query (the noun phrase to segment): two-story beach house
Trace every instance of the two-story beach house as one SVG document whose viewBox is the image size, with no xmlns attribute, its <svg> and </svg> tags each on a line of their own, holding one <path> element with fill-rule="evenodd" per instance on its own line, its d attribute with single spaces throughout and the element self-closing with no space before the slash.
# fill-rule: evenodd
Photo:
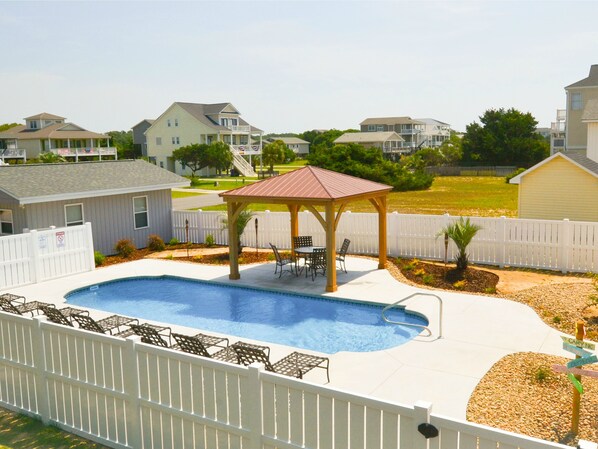
<svg viewBox="0 0 598 449">
<path fill-rule="evenodd" d="M 147 148 L 147 155 L 152 162 L 177 174 L 190 174 L 190 171 L 172 157 L 173 150 L 192 144 L 208 144 L 218 141 L 222 141 L 229 144 L 233 157 L 233 165 L 243 176 L 257 176 L 252 167 L 252 158 L 261 155 L 263 131 L 250 125 L 240 117 L 240 112 L 230 103 L 207 104 L 175 102 L 150 125 L 145 132 Z M 208 169 L 203 169 L 199 176 L 210 174 Z M 259 144 L 253 143 L 252 137 L 259 139 Z"/>
<path fill-rule="evenodd" d="M 588 77 L 569 85 L 565 87 L 567 104 L 566 121 L 566 146 L 565 151 L 569 152 L 574 151 L 586 152 L 588 138 L 588 127 L 582 117 L 589 101 L 598 99 L 598 63 L 591 66 Z"/>
<path fill-rule="evenodd" d="M 304 156 L 309 153 L 309 149 L 310 143 L 304 140 L 297 137 L 288 137 L 277 136 L 268 138 L 268 142 L 273 142 L 279 140 L 283 142 L 286 146 L 298 156 Z"/>
<path fill-rule="evenodd" d="M 404 143 L 404 139 L 395 132 L 390 131 L 386 132 L 351 132 L 343 134 L 333 141 L 336 144 L 344 144 L 353 143 L 361 145 L 367 148 L 371 148 L 373 147 L 381 149 L 384 155 L 393 158 L 409 152 L 410 150 L 402 146 Z"/>
<path fill-rule="evenodd" d="M 24 160 L 34 158 L 45 152 L 55 153 L 72 161 L 87 160 L 92 157 L 116 159 L 117 155 L 116 148 L 110 146 L 110 136 L 89 131 L 73 123 L 67 123 L 64 117 L 46 113 L 41 113 L 24 119 L 26 123 L 9 129 L 0 133 L 0 160 L 17 159 Z"/>
<path fill-rule="evenodd" d="M 360 123 L 360 130 L 363 132 L 394 132 L 402 138 L 401 148 L 408 151 L 412 151 L 424 147 L 437 147 L 450 138 L 450 125 L 431 118 L 415 119 L 405 116 L 403 117 L 390 117 L 368 118 Z"/>
</svg>

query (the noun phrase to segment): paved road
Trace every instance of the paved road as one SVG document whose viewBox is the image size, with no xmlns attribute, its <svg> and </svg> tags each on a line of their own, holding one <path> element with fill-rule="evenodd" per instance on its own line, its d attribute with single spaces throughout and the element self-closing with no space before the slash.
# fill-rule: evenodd
<svg viewBox="0 0 598 449">
<path fill-rule="evenodd" d="M 214 205 L 223 204 L 222 199 L 217 195 L 222 191 L 195 189 L 181 189 L 179 191 L 203 193 L 202 195 L 192 196 L 173 199 L 173 208 L 176 210 L 182 210 L 195 209 Z M 179 190 L 178 188 L 173 190 Z"/>
</svg>

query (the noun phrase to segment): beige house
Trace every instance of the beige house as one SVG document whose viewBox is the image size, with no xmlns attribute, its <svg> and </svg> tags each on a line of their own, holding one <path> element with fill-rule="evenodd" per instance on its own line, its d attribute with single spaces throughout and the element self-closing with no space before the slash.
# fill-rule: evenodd
<svg viewBox="0 0 598 449">
<path fill-rule="evenodd" d="M 272 142 L 278 140 L 282 141 L 287 147 L 289 149 L 299 156 L 303 156 L 309 154 L 309 147 L 310 143 L 304 140 L 297 137 L 280 137 L 270 137 L 267 141 Z"/>
<path fill-rule="evenodd" d="M 376 147 L 382 149 L 383 153 L 388 154 L 396 154 L 407 153 L 411 150 L 402 146 L 404 139 L 395 132 L 357 132 L 355 133 L 346 133 L 337 138 L 334 142 L 336 144 L 341 144 L 354 143 L 362 145 L 365 147 Z"/>
<path fill-rule="evenodd" d="M 598 221 L 598 99 L 591 99 L 586 102 L 584 111 L 580 118 L 580 122 L 586 126 L 587 147 L 586 153 L 578 152 L 556 153 L 517 176 L 509 181 L 514 184 L 519 184 L 519 218 L 549 219 L 568 219 L 578 221 Z"/>
<path fill-rule="evenodd" d="M 450 124 L 429 118 L 413 119 L 404 115 L 403 117 L 388 117 L 368 118 L 360 123 L 360 130 L 363 132 L 395 132 L 403 138 L 401 147 L 409 151 L 413 151 L 422 147 L 437 147 L 450 138 Z"/>
<path fill-rule="evenodd" d="M 240 117 L 239 111 L 230 103 L 206 104 L 175 102 L 149 126 L 145 132 L 147 151 L 147 155 L 152 162 L 177 174 L 190 174 L 189 170 L 183 166 L 172 157 L 173 150 L 192 144 L 208 144 L 218 141 L 222 141 L 229 144 L 233 157 L 233 165 L 245 176 L 258 176 L 251 167 L 252 158 L 261 155 L 261 138 L 263 131 L 250 125 Z M 258 136 L 259 144 L 252 144 L 252 136 Z M 207 169 L 203 169 L 199 175 L 204 176 L 210 173 Z"/>
<path fill-rule="evenodd" d="M 581 118 L 589 101 L 598 99 L 598 63 L 591 66 L 588 77 L 565 87 L 567 99 L 566 126 L 566 151 L 585 151 L 588 140 L 588 128 Z"/>
<path fill-rule="evenodd" d="M 117 155 L 116 148 L 110 147 L 109 142 L 110 136 L 89 131 L 73 123 L 67 123 L 64 117 L 46 113 L 41 113 L 24 119 L 27 123 L 9 129 L 0 133 L 0 160 L 14 159 L 12 160 L 35 158 L 45 152 L 51 152 L 75 161 L 84 160 L 92 157 L 116 159 Z"/>
</svg>

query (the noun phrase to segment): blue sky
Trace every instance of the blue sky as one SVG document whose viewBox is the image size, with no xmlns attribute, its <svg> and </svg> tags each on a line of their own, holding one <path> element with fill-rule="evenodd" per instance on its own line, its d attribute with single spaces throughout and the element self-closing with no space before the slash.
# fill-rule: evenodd
<svg viewBox="0 0 598 449">
<path fill-rule="evenodd" d="M 365 117 L 390 116 L 430 117 L 447 122 L 460 131 L 490 108 L 511 107 L 530 112 L 546 127 L 565 104 L 564 86 L 586 77 L 591 64 L 598 64 L 598 1 L 476 1 L 350 1 L 290 1 L 84 2 L 0 2 L 0 23 L 3 61 L 0 76 L 0 123 L 17 121 L 40 112 L 54 113 L 95 132 L 128 129 L 144 118 L 155 118 L 174 101 L 206 103 L 232 102 L 248 122 L 268 132 L 297 132 L 317 128 L 355 128 Z"/>
</svg>

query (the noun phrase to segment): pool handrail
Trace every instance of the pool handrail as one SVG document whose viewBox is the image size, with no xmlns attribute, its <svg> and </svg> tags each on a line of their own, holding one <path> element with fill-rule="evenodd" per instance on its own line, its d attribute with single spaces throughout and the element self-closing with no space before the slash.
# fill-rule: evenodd
<svg viewBox="0 0 598 449">
<path fill-rule="evenodd" d="M 442 299 L 437 295 L 430 293 L 417 292 L 409 295 L 393 303 L 386 306 L 382 311 L 382 319 L 386 322 L 390 324 L 394 324 L 414 327 L 418 328 L 422 328 L 428 332 L 428 336 L 432 336 L 432 332 L 428 326 L 417 324 L 404 322 L 394 321 L 386 317 L 386 311 L 392 308 L 397 306 L 401 303 L 416 296 L 430 296 L 436 298 L 439 302 L 439 330 L 438 339 L 442 338 L 442 325 L 443 303 Z"/>
</svg>

